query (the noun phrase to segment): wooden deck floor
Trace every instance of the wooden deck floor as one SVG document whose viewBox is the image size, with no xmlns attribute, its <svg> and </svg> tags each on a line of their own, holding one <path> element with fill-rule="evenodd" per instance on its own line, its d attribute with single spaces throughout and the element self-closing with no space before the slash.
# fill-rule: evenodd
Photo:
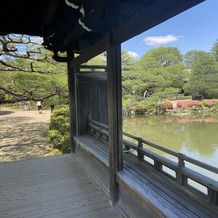
<svg viewBox="0 0 218 218">
<path fill-rule="evenodd" d="M 7 163 L 0 164 L 0 218 L 20 218 L 53 217 L 51 218 L 80 217 L 90 218 L 107 217 L 122 217 L 121 213 L 115 208 L 111 206 L 108 199 L 105 194 L 87 172 L 76 157 L 74 154 L 67 154 L 65 155 L 57 156 Z"/>
</svg>

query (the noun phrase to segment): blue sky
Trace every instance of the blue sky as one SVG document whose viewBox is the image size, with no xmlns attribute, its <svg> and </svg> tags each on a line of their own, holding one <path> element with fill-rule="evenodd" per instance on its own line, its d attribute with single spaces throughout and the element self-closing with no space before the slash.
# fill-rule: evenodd
<svg viewBox="0 0 218 218">
<path fill-rule="evenodd" d="M 132 55 L 138 59 L 149 50 L 156 48 L 160 46 L 175 46 L 181 51 L 182 55 L 191 50 L 199 50 L 210 51 L 213 44 L 218 38 L 218 0 L 207 0 L 203 2 L 172 18 L 149 30 L 127 41 L 122 44 L 122 49 L 125 50 L 130 51 Z"/>
</svg>

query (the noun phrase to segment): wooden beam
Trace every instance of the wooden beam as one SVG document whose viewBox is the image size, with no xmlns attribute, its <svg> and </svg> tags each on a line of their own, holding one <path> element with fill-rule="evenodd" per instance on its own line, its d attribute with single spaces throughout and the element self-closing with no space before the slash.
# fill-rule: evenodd
<svg viewBox="0 0 218 218">
<path fill-rule="evenodd" d="M 123 15 L 132 16 L 130 15 L 134 16 L 138 11 L 142 10 L 142 9 L 141 5 L 139 5 L 132 3 L 126 2 L 122 2 L 121 8 L 122 12 Z"/>
<path fill-rule="evenodd" d="M 73 153 L 75 153 L 75 147 L 74 136 L 78 136 L 78 125 L 77 106 L 77 95 L 76 76 L 76 68 L 71 68 L 70 65 L 70 61 L 67 62 L 68 68 L 68 84 L 69 100 L 70 126 L 70 133 L 71 151 Z M 74 54 L 67 52 L 68 60 L 72 60 L 74 58 Z"/>
<path fill-rule="evenodd" d="M 142 10 L 139 14 L 117 28 L 114 33 L 114 43 L 118 44 L 130 39 L 135 36 L 142 33 L 147 30 L 157 25 L 190 8 L 204 1 L 205 0 L 182 0 L 178 1 L 172 0 L 161 0 L 157 1 L 149 7 Z"/>
<path fill-rule="evenodd" d="M 109 162 L 110 170 L 109 168 L 110 174 L 110 197 L 112 205 L 116 204 L 119 198 L 119 185 L 116 180 L 116 173 L 120 170 L 122 170 L 123 163 L 122 152 L 122 103 L 121 105 L 122 100 L 122 96 L 121 89 L 122 91 L 121 78 L 121 44 L 115 44 L 114 41 L 113 30 L 119 25 L 120 21 L 120 0 L 111 0 L 108 4 L 108 20 L 109 32 L 107 36 L 107 62 L 108 70 L 107 74 L 108 82 L 107 80 L 108 94 L 108 115 L 109 137 Z"/>
<path fill-rule="evenodd" d="M 105 51 L 106 47 L 106 37 L 104 37 L 104 38 L 100 40 L 95 44 L 85 51 L 79 55 L 79 56 L 72 60 L 70 64 L 71 68 L 73 67 L 77 67 L 82 64 L 86 62 L 92 58 L 100 54 Z"/>
</svg>

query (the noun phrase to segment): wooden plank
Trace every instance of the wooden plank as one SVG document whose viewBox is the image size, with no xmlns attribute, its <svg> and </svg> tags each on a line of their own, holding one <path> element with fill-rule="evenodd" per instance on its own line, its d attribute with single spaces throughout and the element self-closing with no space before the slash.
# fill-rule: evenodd
<svg viewBox="0 0 218 218">
<path fill-rule="evenodd" d="M 94 73 L 85 74 L 85 76 L 82 72 L 81 74 L 77 75 L 79 77 L 78 84 L 78 112 L 80 123 L 79 124 L 80 135 L 87 134 L 88 132 L 87 119 L 89 115 L 96 120 L 100 121 L 101 122 L 107 123 L 107 92 L 106 73 Z"/>
<path fill-rule="evenodd" d="M 178 193 L 174 193 L 175 189 L 173 188 L 169 188 L 165 187 L 165 182 L 160 180 L 161 179 L 155 179 L 150 176 L 146 176 L 144 173 L 140 174 L 140 169 L 139 172 L 135 171 L 135 167 L 133 170 L 131 167 L 126 167 L 127 172 L 131 174 L 128 175 L 133 178 L 137 178 L 141 183 L 140 187 L 144 187 L 146 184 L 146 188 L 151 190 L 159 195 L 161 200 L 160 210 L 162 210 L 161 207 L 164 205 L 171 210 L 175 210 L 174 208 L 179 211 L 181 211 L 177 213 L 181 213 L 181 212 L 185 215 L 186 213 L 186 216 L 191 218 L 198 217 L 196 214 L 204 215 L 204 217 L 209 217 L 205 214 L 200 211 L 189 202 L 188 203 L 185 199 L 176 194 Z M 155 202 L 157 207 L 159 207 L 159 203 Z M 164 201 L 168 202 L 166 203 L 168 204 L 163 204 Z M 147 198 L 147 195 L 143 197 Z"/>
<path fill-rule="evenodd" d="M 207 202 L 202 202 L 189 194 L 185 190 L 185 189 L 178 185 L 170 179 L 162 175 L 155 173 L 152 167 L 147 166 L 141 162 L 138 161 L 137 158 L 130 154 L 126 154 L 124 157 L 124 168 L 134 176 L 140 179 L 144 184 L 148 184 L 148 187 L 157 192 L 161 196 L 169 201 L 173 205 L 177 205 L 176 207 L 187 214 L 191 214 L 193 216 L 192 214 L 197 214 L 194 216 L 200 217 L 216 217 L 218 213 L 217 208 L 215 205 L 208 204 Z"/>
<path fill-rule="evenodd" d="M 108 166 L 105 165 L 99 158 L 95 157 L 94 157 L 87 152 L 86 153 L 86 149 L 81 145 L 76 147 L 76 152 L 77 156 L 83 164 L 84 166 L 87 170 L 92 176 L 109 198 L 110 197 L 109 192 L 109 170 L 108 151 L 107 154 L 107 160 Z"/>
<path fill-rule="evenodd" d="M 101 147 L 104 146 L 106 146 L 102 144 L 102 143 L 96 140 L 91 136 L 87 135 L 82 135 L 84 136 L 74 137 L 74 139 L 78 146 L 82 146 L 82 149 L 86 151 L 89 155 L 95 158 L 96 158 L 102 162 L 107 168 L 108 170 L 109 165 L 109 161 L 108 154 L 102 151 Z"/>
<path fill-rule="evenodd" d="M 0 182 L 0 217 L 8 218 L 23 217 L 33 218 L 38 217 L 59 217 L 63 218 L 68 217 L 89 217 L 90 213 L 94 217 L 102 217 L 102 215 L 113 217 L 123 217 L 115 208 L 111 207 L 109 200 L 102 190 L 88 173 L 74 154 L 67 154 L 64 155 L 42 158 L 11 163 L 0 164 L 0 173 L 1 177 Z"/>
<path fill-rule="evenodd" d="M 128 187 L 123 187 L 121 184 L 120 189 L 120 198 L 119 202 L 121 206 L 128 216 L 130 218 L 134 217 L 135 218 L 141 218 L 143 213 L 143 217 L 146 218 L 150 218 L 155 217 L 156 214 L 157 213 L 150 213 L 146 210 L 143 207 L 143 203 L 144 203 L 142 199 L 137 199 L 132 195 L 130 191 L 128 191 Z M 160 218 L 162 216 L 156 216 L 156 217 Z M 140 208 L 139 206 L 140 204 Z"/>
<path fill-rule="evenodd" d="M 140 181 L 140 178 L 136 178 L 131 176 L 132 175 L 128 173 L 128 171 L 123 170 L 125 171 L 119 172 L 118 171 L 118 176 L 119 182 L 127 188 L 131 194 L 133 198 L 139 198 L 141 203 L 140 207 L 144 207 L 150 214 L 154 214 L 154 217 L 167 217 L 171 218 L 180 217 L 185 217 L 185 214 L 180 211 L 174 206 L 168 203 L 168 201 L 163 198 L 156 192 L 151 189 Z"/>
</svg>

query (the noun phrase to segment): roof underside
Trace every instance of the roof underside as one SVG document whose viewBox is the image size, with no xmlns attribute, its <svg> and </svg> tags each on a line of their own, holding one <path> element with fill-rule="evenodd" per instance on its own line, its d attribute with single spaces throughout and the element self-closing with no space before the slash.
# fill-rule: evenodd
<svg viewBox="0 0 218 218">
<path fill-rule="evenodd" d="M 104 40 L 108 31 L 108 23 L 110 19 L 107 19 L 107 10 L 109 0 L 88 0 L 84 1 L 80 0 L 14 0 L 10 1 L 6 0 L 0 7 L 0 33 L 3 34 L 13 33 L 40 36 L 44 38 L 44 46 L 48 49 L 56 52 L 59 51 L 66 51 L 70 48 L 76 52 L 81 53 L 88 49 L 98 42 Z M 121 43 L 174 16 L 203 1 L 204 0 L 120 0 L 120 11 L 119 13 L 121 20 L 119 27 L 114 32 L 114 38 L 116 43 Z"/>
</svg>

